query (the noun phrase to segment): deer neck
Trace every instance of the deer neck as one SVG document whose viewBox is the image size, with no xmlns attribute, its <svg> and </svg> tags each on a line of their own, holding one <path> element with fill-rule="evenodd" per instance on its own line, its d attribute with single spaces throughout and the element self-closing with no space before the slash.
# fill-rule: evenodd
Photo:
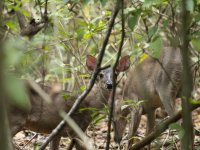
<svg viewBox="0 0 200 150">
<path fill-rule="evenodd" d="M 108 100 L 111 92 L 111 90 L 109 90 L 101 86 L 99 86 L 98 84 L 94 86 L 90 95 L 92 99 L 93 98 L 94 99 L 93 102 L 95 103 L 92 103 L 98 107 L 102 107 L 102 105 L 108 104 Z"/>
</svg>

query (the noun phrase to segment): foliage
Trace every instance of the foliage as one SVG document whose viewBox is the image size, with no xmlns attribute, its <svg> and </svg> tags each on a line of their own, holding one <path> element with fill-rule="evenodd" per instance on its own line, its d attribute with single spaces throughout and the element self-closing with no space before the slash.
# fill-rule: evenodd
<svg viewBox="0 0 200 150">
<path fill-rule="evenodd" d="M 60 0 L 48 1 L 48 25 L 31 38 L 20 35 L 20 28 L 16 14 L 17 11 L 21 12 L 29 21 L 33 17 L 37 23 L 40 21 L 45 10 L 45 0 L 34 1 L 26 0 L 16 0 L 15 3 L 12 1 L 5 1 L 5 8 L 4 13 L 5 23 L 8 29 L 6 33 L 6 47 L 5 51 L 7 59 L 5 63 L 7 71 L 19 78 L 24 79 L 32 79 L 41 82 L 52 84 L 56 82 L 62 83 L 64 89 L 68 91 L 75 91 L 79 92 L 84 90 L 88 82 L 88 78 L 90 74 L 85 67 L 85 56 L 89 54 L 97 56 L 106 33 L 108 22 L 111 16 L 114 5 L 114 1 L 102 0 Z M 180 15 L 181 9 L 179 0 L 170 1 L 166 0 L 132 0 L 130 1 L 125 1 L 125 10 L 124 8 L 126 34 L 123 49 L 123 55 L 131 54 L 132 62 L 138 63 L 145 59 L 148 53 L 157 58 L 159 57 L 161 48 L 165 45 L 179 45 L 181 41 L 178 37 L 180 30 Z M 200 34 L 199 30 L 200 20 L 199 14 L 200 8 L 200 0 L 189 0 L 187 4 L 187 10 L 191 13 L 190 28 L 188 32 L 190 39 L 191 48 L 193 51 L 194 60 L 199 61 L 199 56 L 197 55 L 200 50 Z M 103 65 L 114 62 L 121 38 L 121 19 L 119 14 L 111 35 L 104 59 Z M 18 95 L 15 93 L 21 93 L 16 98 L 16 102 L 23 106 L 23 102 L 20 101 L 24 95 L 22 91 L 14 91 L 15 87 L 22 86 L 14 79 L 8 81 L 13 83 L 12 88 L 8 90 L 12 95 Z M 11 87 L 9 82 L 8 86 Z"/>
<path fill-rule="evenodd" d="M 181 124 L 175 123 L 171 124 L 169 127 L 171 128 L 169 129 L 174 129 L 178 131 L 178 135 L 180 139 L 183 138 L 184 132 L 183 128 L 179 125 Z"/>
<path fill-rule="evenodd" d="M 48 26 L 38 33 L 30 40 L 19 35 L 19 30 L 20 30 L 16 16 L 13 12 L 15 11 L 19 11 L 29 18 L 41 19 L 41 14 L 44 10 L 45 1 L 38 1 L 37 3 L 26 0 L 18 0 L 15 4 L 10 1 L 5 1 L 5 8 L 6 24 L 9 28 L 6 53 L 8 58 L 7 66 L 8 70 L 14 72 L 18 76 L 22 78 L 30 78 L 39 81 L 43 81 L 43 80 L 52 82 L 57 81 L 63 83 L 63 87 L 71 91 L 76 87 L 82 85 L 84 77 L 84 72 L 88 73 L 85 69 L 84 62 L 86 54 L 98 55 L 106 30 L 108 22 L 114 6 L 112 1 L 101 0 L 67 1 L 58 0 L 54 1 L 48 1 L 48 13 L 49 21 Z M 148 51 L 154 56 L 158 58 L 160 50 L 164 44 L 175 41 L 175 44 L 179 41 L 174 39 L 176 39 L 178 31 L 179 20 L 177 19 L 180 13 L 180 9 L 179 0 L 174 1 L 173 3 L 165 0 L 144 0 L 126 2 L 125 12 L 126 18 L 126 32 L 125 43 L 123 49 L 123 55 L 130 54 L 135 61 L 142 54 L 143 50 Z M 198 41 L 199 37 L 198 30 L 199 16 L 198 18 L 199 2 L 197 1 L 188 1 L 188 9 L 192 14 L 193 18 L 191 20 L 191 43 L 193 47 L 199 51 L 199 46 Z M 109 42 L 104 60 L 104 64 L 106 64 L 114 59 L 120 40 L 120 19 L 118 17 Z M 26 7 L 21 8 L 21 4 Z M 68 82 L 71 84 L 64 84 Z"/>
</svg>

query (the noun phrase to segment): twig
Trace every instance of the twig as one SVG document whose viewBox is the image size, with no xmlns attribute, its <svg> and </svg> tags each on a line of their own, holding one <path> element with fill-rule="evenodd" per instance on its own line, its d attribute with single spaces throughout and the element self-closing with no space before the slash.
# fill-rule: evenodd
<svg viewBox="0 0 200 150">
<path fill-rule="evenodd" d="M 34 35 L 35 35 L 42 29 L 46 26 L 48 22 L 47 9 L 47 4 L 48 0 L 46 0 L 45 8 L 45 12 L 40 22 L 36 22 L 34 18 L 28 19 L 20 10 L 16 10 L 16 14 L 17 16 L 20 28 L 20 34 L 23 36 L 28 36 L 30 40 Z M 22 4 L 21 0 L 20 3 Z"/>
<path fill-rule="evenodd" d="M 37 5 L 38 2 L 40 12 L 41 18 L 43 17 L 41 5 L 41 1 L 39 0 L 35 1 L 36 5 Z"/>
<path fill-rule="evenodd" d="M 169 3 L 171 10 L 172 18 L 172 22 L 171 27 L 172 31 L 175 31 L 175 13 L 173 5 L 174 2 L 173 1 L 169 1 Z"/>
<path fill-rule="evenodd" d="M 101 48 L 100 53 L 97 60 L 97 65 L 95 69 L 91 79 L 89 83 L 89 85 L 85 91 L 79 96 L 70 110 L 67 115 L 69 115 L 69 116 L 77 110 L 80 104 L 85 98 L 88 95 L 92 88 L 94 84 L 98 74 L 100 72 L 100 68 L 101 64 L 105 51 L 107 45 L 112 29 L 114 25 L 115 19 L 117 15 L 118 11 L 118 7 L 115 7 L 115 9 L 112 15 L 107 32 Z M 62 130 L 65 125 L 65 121 L 63 119 L 58 125 L 51 133 L 48 137 L 47 139 L 42 145 L 39 149 L 40 150 L 44 150 L 45 148 L 52 139 Z M 118 5 L 118 2 L 117 3 Z"/>
<path fill-rule="evenodd" d="M 166 11 L 167 7 L 166 5 L 166 8 L 163 9 L 156 22 L 154 26 L 156 26 L 157 27 L 159 23 L 163 16 L 161 15 Z M 152 38 L 154 34 L 153 33 L 150 37 L 149 36 L 147 41 L 148 43 L 151 42 Z"/>
<path fill-rule="evenodd" d="M 47 17 L 47 13 L 48 5 L 48 0 L 45 0 L 45 8 L 44 17 Z"/>
<path fill-rule="evenodd" d="M 169 137 L 170 133 L 170 130 L 169 130 L 166 137 L 164 139 L 162 143 L 162 149 L 163 149 L 166 142 Z"/>
<path fill-rule="evenodd" d="M 28 144 L 32 142 L 31 141 L 37 137 L 38 135 L 38 133 L 35 133 L 35 134 L 31 139 L 26 142 L 22 148 L 22 150 L 25 149 Z"/>
<path fill-rule="evenodd" d="M 121 24 L 122 28 L 121 38 L 119 50 L 117 56 L 115 63 L 113 67 L 113 85 L 112 98 L 111 103 L 109 116 L 108 127 L 107 137 L 106 150 L 109 150 L 110 140 L 111 124 L 113 112 L 114 106 L 114 102 L 116 90 L 116 76 L 115 71 L 117 67 L 119 59 L 121 55 L 123 45 L 124 41 L 125 34 L 124 23 L 124 1 L 122 0 L 118 0 L 116 4 L 116 10 L 118 10 L 119 12 L 120 8 L 121 8 L 121 16 L 122 20 Z M 121 7 L 119 7 L 120 5 Z"/>
</svg>

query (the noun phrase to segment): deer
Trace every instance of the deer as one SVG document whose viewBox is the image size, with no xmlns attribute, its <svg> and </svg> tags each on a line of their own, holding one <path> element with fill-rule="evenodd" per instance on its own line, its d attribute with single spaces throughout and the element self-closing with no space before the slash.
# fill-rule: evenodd
<svg viewBox="0 0 200 150">
<path fill-rule="evenodd" d="M 72 95 L 66 99 L 62 96 L 62 92 L 58 91 L 51 94 L 51 88 L 43 89 L 52 97 L 52 103 L 48 103 L 42 99 L 40 95 L 32 88 L 30 86 L 27 82 L 24 82 L 27 91 L 29 103 L 30 103 L 30 107 L 27 112 L 13 106 L 11 106 L 10 111 L 10 115 L 9 121 L 10 119 L 11 132 L 12 136 L 16 135 L 20 131 L 23 129 L 28 129 L 40 133 L 48 134 L 59 124 L 62 119 L 58 111 L 63 109 L 67 113 L 73 105 L 75 101 L 78 97 L 78 95 Z M 111 67 L 101 70 L 97 78 L 97 82 L 91 91 L 81 104 L 79 108 L 91 108 L 102 109 L 107 105 L 109 97 L 113 87 L 112 84 L 112 73 L 113 75 L 112 67 Z M 78 111 L 71 115 L 72 119 L 76 122 L 84 132 L 92 121 L 92 113 L 93 113 L 91 109 L 86 109 L 82 111 Z M 70 137 L 72 140 L 77 138 L 75 134 L 71 128 L 66 125 L 64 129 L 56 136 L 50 144 L 50 150 L 59 150 L 59 144 L 61 137 Z M 93 56 L 87 54 L 86 63 L 87 69 L 94 72 L 97 63 L 97 59 Z M 128 66 L 124 62 L 124 57 L 119 60 L 118 66 L 115 73 L 119 73 L 127 70 Z M 79 144 L 75 144 L 76 149 L 84 149 Z"/>
<path fill-rule="evenodd" d="M 133 143 L 133 138 L 135 135 L 139 125 L 141 117 L 144 113 L 147 117 L 147 124 L 146 135 L 148 135 L 153 129 L 155 125 L 155 109 L 159 107 L 164 108 L 167 115 L 172 116 L 175 114 L 175 100 L 181 90 L 182 74 L 183 67 L 181 58 L 180 49 L 172 47 L 164 47 L 161 51 L 160 58 L 156 59 L 150 56 L 149 56 L 134 68 L 129 70 L 127 77 L 125 81 L 121 99 L 117 100 L 115 105 L 119 105 L 115 108 L 113 117 L 114 123 L 114 138 L 115 142 L 120 143 L 122 139 L 123 133 L 126 127 L 127 121 L 126 117 L 130 114 L 131 120 L 129 126 L 129 133 L 128 137 L 129 139 L 127 149 L 131 147 Z M 127 105 L 126 107 L 122 108 L 123 103 L 126 99 L 132 102 L 132 105 Z M 150 144 L 147 148 L 150 149 Z M 123 61 L 129 61 L 128 59 Z"/>
</svg>

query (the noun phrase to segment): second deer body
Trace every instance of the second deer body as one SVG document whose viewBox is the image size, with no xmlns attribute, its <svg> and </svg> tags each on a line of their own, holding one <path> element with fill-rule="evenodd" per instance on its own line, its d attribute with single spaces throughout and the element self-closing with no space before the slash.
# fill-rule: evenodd
<svg viewBox="0 0 200 150">
<path fill-rule="evenodd" d="M 153 130 L 155 119 L 155 109 L 159 107 L 164 108 L 168 115 L 171 116 L 175 113 L 174 103 L 175 105 L 175 99 L 179 91 L 180 91 L 182 74 L 182 63 L 180 51 L 178 48 L 166 47 L 161 51 L 161 54 L 159 60 L 149 57 L 142 62 L 129 72 L 124 86 L 123 100 L 127 100 L 135 102 L 130 106 L 123 110 L 117 109 L 119 110 L 115 110 L 116 116 L 120 114 L 123 116 L 114 118 L 115 122 L 115 141 L 120 142 L 122 138 L 123 133 L 126 126 L 127 120 L 124 118 L 130 113 L 131 115 L 131 120 L 129 132 L 129 138 L 132 138 L 135 134 L 138 128 L 142 114 L 147 114 L 147 134 Z M 132 145 L 133 140 L 130 140 L 128 147 Z"/>
</svg>

